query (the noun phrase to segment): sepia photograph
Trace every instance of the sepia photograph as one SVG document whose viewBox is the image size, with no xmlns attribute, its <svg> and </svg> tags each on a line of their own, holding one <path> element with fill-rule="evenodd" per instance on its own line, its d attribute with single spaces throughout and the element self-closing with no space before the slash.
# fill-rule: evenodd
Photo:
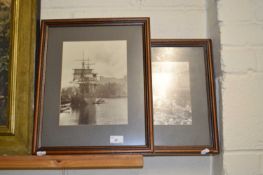
<svg viewBox="0 0 263 175">
<path fill-rule="evenodd" d="M 60 126 L 73 125 L 123 125 L 128 124 L 128 106 L 127 98 L 128 94 L 127 85 L 127 40 L 113 40 L 111 41 L 91 41 L 63 42 L 61 88 L 61 96 L 60 107 L 59 124 Z"/>
<path fill-rule="evenodd" d="M 0 0 L 0 88 L 0 126 L 3 125 L 7 125 L 8 121 L 7 116 L 7 106 L 8 86 L 8 78 L 9 58 L 10 37 L 10 29 L 11 9 L 11 0 Z"/>
<path fill-rule="evenodd" d="M 153 107 L 154 121 L 154 125 L 192 125 L 192 112 L 190 90 L 190 85 L 189 62 L 185 61 L 178 61 L 178 57 L 180 57 L 180 48 L 176 48 L 163 47 L 159 48 L 152 48 L 152 71 L 153 93 Z"/>
</svg>

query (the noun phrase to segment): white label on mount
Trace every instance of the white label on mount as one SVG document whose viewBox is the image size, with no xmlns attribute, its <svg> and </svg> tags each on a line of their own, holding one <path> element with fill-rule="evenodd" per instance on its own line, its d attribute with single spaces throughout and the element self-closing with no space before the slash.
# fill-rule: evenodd
<svg viewBox="0 0 263 175">
<path fill-rule="evenodd" d="M 122 136 L 110 136 L 110 144 L 123 144 L 124 142 L 124 137 Z"/>
</svg>

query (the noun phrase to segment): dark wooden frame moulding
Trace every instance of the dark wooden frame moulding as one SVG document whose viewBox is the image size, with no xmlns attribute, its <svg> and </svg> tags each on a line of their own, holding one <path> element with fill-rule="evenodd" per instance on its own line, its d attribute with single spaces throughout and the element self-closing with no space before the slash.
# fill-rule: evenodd
<svg viewBox="0 0 263 175">
<path fill-rule="evenodd" d="M 152 107 L 151 76 L 150 43 L 150 19 L 147 17 L 141 17 L 137 18 L 101 18 L 79 19 L 64 19 L 42 20 L 41 25 L 40 41 L 39 58 L 38 73 L 36 85 L 36 97 L 34 117 L 34 129 L 33 142 L 32 153 L 36 155 L 38 151 L 45 151 L 46 155 L 63 154 L 97 154 L 120 153 L 148 153 L 153 152 L 153 132 Z M 69 27 L 84 26 L 142 26 L 143 46 L 143 55 L 144 87 L 145 123 L 145 140 L 146 144 L 143 146 L 75 146 L 71 146 L 63 147 L 65 146 L 55 147 L 41 147 L 38 140 L 41 133 L 41 125 L 43 105 L 44 89 L 44 85 L 46 66 L 45 64 L 46 60 L 45 56 L 46 52 L 48 32 L 48 27 L 55 27 L 64 27 L 71 26 Z"/>
<path fill-rule="evenodd" d="M 153 155 L 200 155 L 219 154 L 219 147 L 218 128 L 217 121 L 216 102 L 215 89 L 214 74 L 212 54 L 212 39 L 151 39 L 151 47 L 203 47 L 205 56 L 204 60 L 205 66 L 207 94 L 208 106 L 209 127 L 211 141 L 211 145 L 205 145 L 197 146 L 193 145 L 179 146 L 154 146 L 154 150 Z"/>
</svg>

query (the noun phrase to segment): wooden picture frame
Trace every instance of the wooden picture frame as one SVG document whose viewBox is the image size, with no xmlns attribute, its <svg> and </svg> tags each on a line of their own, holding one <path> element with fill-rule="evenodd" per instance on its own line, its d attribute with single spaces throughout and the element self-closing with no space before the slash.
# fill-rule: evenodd
<svg viewBox="0 0 263 175">
<path fill-rule="evenodd" d="M 36 12 L 37 4 L 35 0 L 30 1 L 22 0 L 11 0 L 11 15 L 10 22 L 11 26 L 10 31 L 10 40 L 9 59 L 8 74 L 9 78 L 8 83 L 7 111 L 6 116 L 7 121 L 6 125 L 0 125 L 0 154 L 8 155 L 9 154 L 29 154 L 31 151 L 31 139 L 33 116 L 33 107 L 34 85 L 34 62 L 35 50 L 36 28 Z"/>
<path fill-rule="evenodd" d="M 155 39 L 151 41 L 152 51 L 152 67 L 153 107 L 154 129 L 154 155 L 202 155 L 215 154 L 219 153 L 219 147 L 217 121 L 214 75 L 212 55 L 212 41 L 209 39 Z"/>
<path fill-rule="evenodd" d="M 98 153 L 132 153 L 153 152 L 151 88 L 150 34 L 149 18 L 95 18 L 93 19 L 78 19 L 46 20 L 42 21 L 41 34 L 41 45 L 39 59 L 40 59 L 37 86 L 36 105 L 34 131 L 33 153 L 36 154 L 40 151 L 46 154 L 75 154 Z"/>
</svg>

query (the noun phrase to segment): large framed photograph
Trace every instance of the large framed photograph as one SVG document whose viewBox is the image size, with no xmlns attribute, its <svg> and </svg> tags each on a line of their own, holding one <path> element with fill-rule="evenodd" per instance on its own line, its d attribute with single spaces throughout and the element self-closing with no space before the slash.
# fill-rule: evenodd
<svg viewBox="0 0 263 175">
<path fill-rule="evenodd" d="M 216 107 L 214 81 L 212 55 L 212 45 L 211 40 L 207 39 L 185 40 L 171 40 L 160 39 L 156 40 L 152 40 L 152 77 L 153 99 L 154 136 L 154 154 L 213 154 L 219 152 L 217 124 Z"/>
<path fill-rule="evenodd" d="M 34 65 L 36 30 L 36 12 L 37 2 L 34 0 L 30 1 L 22 0 L 0 0 L 0 77 L 0 155 L 5 154 L 5 155 L 12 154 L 29 154 L 31 150 L 31 141 L 33 110 L 32 112 L 34 88 L 33 89 L 34 81 Z"/>
<path fill-rule="evenodd" d="M 105 19 L 85 19 L 63 20 L 44 20 L 42 23 L 39 73 L 38 77 L 35 122 L 34 153 L 44 150 L 47 154 L 84 153 L 143 152 L 151 152 L 153 149 L 151 89 L 151 75 L 149 18 L 107 18 Z"/>
</svg>

